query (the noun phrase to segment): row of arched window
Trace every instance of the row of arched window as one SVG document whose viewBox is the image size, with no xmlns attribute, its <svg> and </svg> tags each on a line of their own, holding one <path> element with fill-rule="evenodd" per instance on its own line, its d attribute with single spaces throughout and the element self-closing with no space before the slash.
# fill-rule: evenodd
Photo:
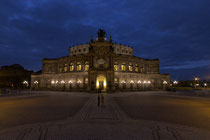
<svg viewBox="0 0 210 140">
<path fill-rule="evenodd" d="M 63 64 L 62 63 L 59 67 L 59 72 L 64 72 L 73 71 L 77 70 L 75 71 L 82 71 L 82 66 L 81 62 L 77 62 L 75 67 L 74 63 L 69 63 L 69 66 L 67 63 Z M 89 70 L 89 62 L 85 62 L 85 65 L 84 70 L 87 71 Z"/>
<path fill-rule="evenodd" d="M 130 63 L 127 66 L 125 62 L 124 62 L 119 65 L 119 63 L 118 62 L 114 62 L 114 71 L 121 71 L 138 72 L 143 73 L 145 70 L 144 65 L 142 65 Z M 60 64 L 59 67 L 59 72 L 66 72 L 71 71 L 69 72 L 78 71 L 83 71 L 82 69 L 82 65 L 81 62 L 77 62 L 75 66 L 75 63 L 72 62 L 68 64 L 67 63 L 63 64 Z M 158 66 L 156 66 L 150 65 L 152 66 L 147 66 L 146 71 L 149 72 L 156 72 L 158 68 Z M 87 71 L 89 70 L 89 62 L 85 62 L 84 65 L 84 71 Z"/>
<path fill-rule="evenodd" d="M 143 72 L 143 67 L 144 69 L 143 65 L 140 65 L 140 66 L 137 64 L 133 65 L 132 63 L 129 63 L 128 67 L 128 71 L 133 72 L 131 71 L 138 72 Z M 120 66 L 118 63 L 119 62 L 114 62 L 114 70 L 117 71 L 121 70 L 122 71 L 126 71 L 126 67 L 127 69 L 126 64 L 126 63 L 123 62 Z"/>
</svg>

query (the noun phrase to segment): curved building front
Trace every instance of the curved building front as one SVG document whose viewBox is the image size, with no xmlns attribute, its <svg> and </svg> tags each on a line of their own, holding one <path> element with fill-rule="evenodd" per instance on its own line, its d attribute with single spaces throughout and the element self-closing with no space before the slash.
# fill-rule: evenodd
<svg viewBox="0 0 210 140">
<path fill-rule="evenodd" d="M 103 90 L 108 92 L 119 91 L 127 91 L 150 90 L 163 89 L 167 87 L 170 82 L 170 75 L 164 74 L 160 74 L 159 69 L 159 59 L 144 59 L 133 55 L 133 48 L 126 46 L 113 43 L 111 37 L 107 41 L 103 30 L 99 30 L 97 39 L 95 41 L 92 37 L 88 44 L 79 45 L 69 48 L 69 56 L 56 59 L 43 59 L 42 64 L 42 74 L 39 75 L 35 74 L 31 76 L 31 88 L 38 90 L 53 90 L 76 91 L 84 91 L 95 92 L 99 87 Z"/>
</svg>

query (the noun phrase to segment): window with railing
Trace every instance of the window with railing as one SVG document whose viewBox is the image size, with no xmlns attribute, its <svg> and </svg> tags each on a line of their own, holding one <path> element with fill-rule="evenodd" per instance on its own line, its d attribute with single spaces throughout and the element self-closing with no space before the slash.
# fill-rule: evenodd
<svg viewBox="0 0 210 140">
<path fill-rule="evenodd" d="M 89 69 L 89 62 L 85 62 L 85 71 L 88 71 Z"/>
<path fill-rule="evenodd" d="M 133 64 L 131 63 L 129 63 L 129 71 L 133 71 Z"/>
<path fill-rule="evenodd" d="M 77 62 L 77 71 L 81 71 L 81 63 L 79 62 Z"/>
<path fill-rule="evenodd" d="M 68 71 L 67 70 L 67 64 L 65 64 L 64 67 L 64 72 Z"/>
<path fill-rule="evenodd" d="M 60 65 L 59 68 L 59 72 L 62 72 L 62 67 L 64 66 Z"/>
<path fill-rule="evenodd" d="M 118 71 L 118 63 L 116 62 L 114 62 L 114 71 Z"/>
<path fill-rule="evenodd" d="M 143 65 L 141 65 L 140 68 L 140 72 L 143 73 Z"/>
<path fill-rule="evenodd" d="M 135 64 L 135 72 L 138 72 L 138 64 Z"/>
<path fill-rule="evenodd" d="M 126 67 L 125 63 L 122 63 L 121 66 L 121 71 L 126 71 Z"/>
<path fill-rule="evenodd" d="M 70 71 L 74 71 L 74 64 L 72 63 L 70 63 L 69 68 Z"/>
</svg>

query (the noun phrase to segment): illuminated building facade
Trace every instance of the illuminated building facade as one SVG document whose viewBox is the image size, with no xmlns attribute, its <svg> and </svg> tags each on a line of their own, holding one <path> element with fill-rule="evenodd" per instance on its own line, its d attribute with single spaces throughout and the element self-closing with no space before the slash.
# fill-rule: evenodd
<svg viewBox="0 0 210 140">
<path fill-rule="evenodd" d="M 131 47 L 113 43 L 111 37 L 107 42 L 104 30 L 99 30 L 97 39 L 95 40 L 91 37 L 90 43 L 71 47 L 69 49 L 69 56 L 56 59 L 43 59 L 42 64 L 42 74 L 35 74 L 31 76 L 31 89 L 48 90 L 54 90 L 77 91 L 84 91 L 95 92 L 99 87 L 103 90 L 108 92 L 119 91 L 127 91 L 150 90 L 163 89 L 167 87 L 170 83 L 170 75 L 164 74 L 160 74 L 159 69 L 159 59 L 144 59 L 133 55 L 133 48 Z"/>
</svg>

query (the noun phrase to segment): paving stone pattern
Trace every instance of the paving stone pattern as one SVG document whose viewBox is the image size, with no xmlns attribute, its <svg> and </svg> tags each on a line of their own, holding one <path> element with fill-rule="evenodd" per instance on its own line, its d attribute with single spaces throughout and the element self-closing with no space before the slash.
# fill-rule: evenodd
<svg viewBox="0 0 210 140">
<path fill-rule="evenodd" d="M 140 140 L 138 139 L 147 140 L 200 140 L 198 139 L 206 140 L 210 140 L 210 134 L 208 131 L 190 127 L 184 126 L 175 125 L 164 123 L 152 121 L 138 120 L 133 120 L 122 111 L 118 105 L 113 99 L 114 95 L 108 95 L 104 95 L 105 100 L 103 105 L 99 106 L 97 100 L 97 95 L 91 95 L 86 103 L 80 111 L 74 116 L 65 120 L 53 122 L 32 124 L 25 125 L 12 128 L 5 130 L 0 132 L 0 140 L 70 140 L 85 140 L 83 139 L 92 140 L 112 140 L 110 139 L 118 140 L 116 139 L 125 140 Z"/>
</svg>

